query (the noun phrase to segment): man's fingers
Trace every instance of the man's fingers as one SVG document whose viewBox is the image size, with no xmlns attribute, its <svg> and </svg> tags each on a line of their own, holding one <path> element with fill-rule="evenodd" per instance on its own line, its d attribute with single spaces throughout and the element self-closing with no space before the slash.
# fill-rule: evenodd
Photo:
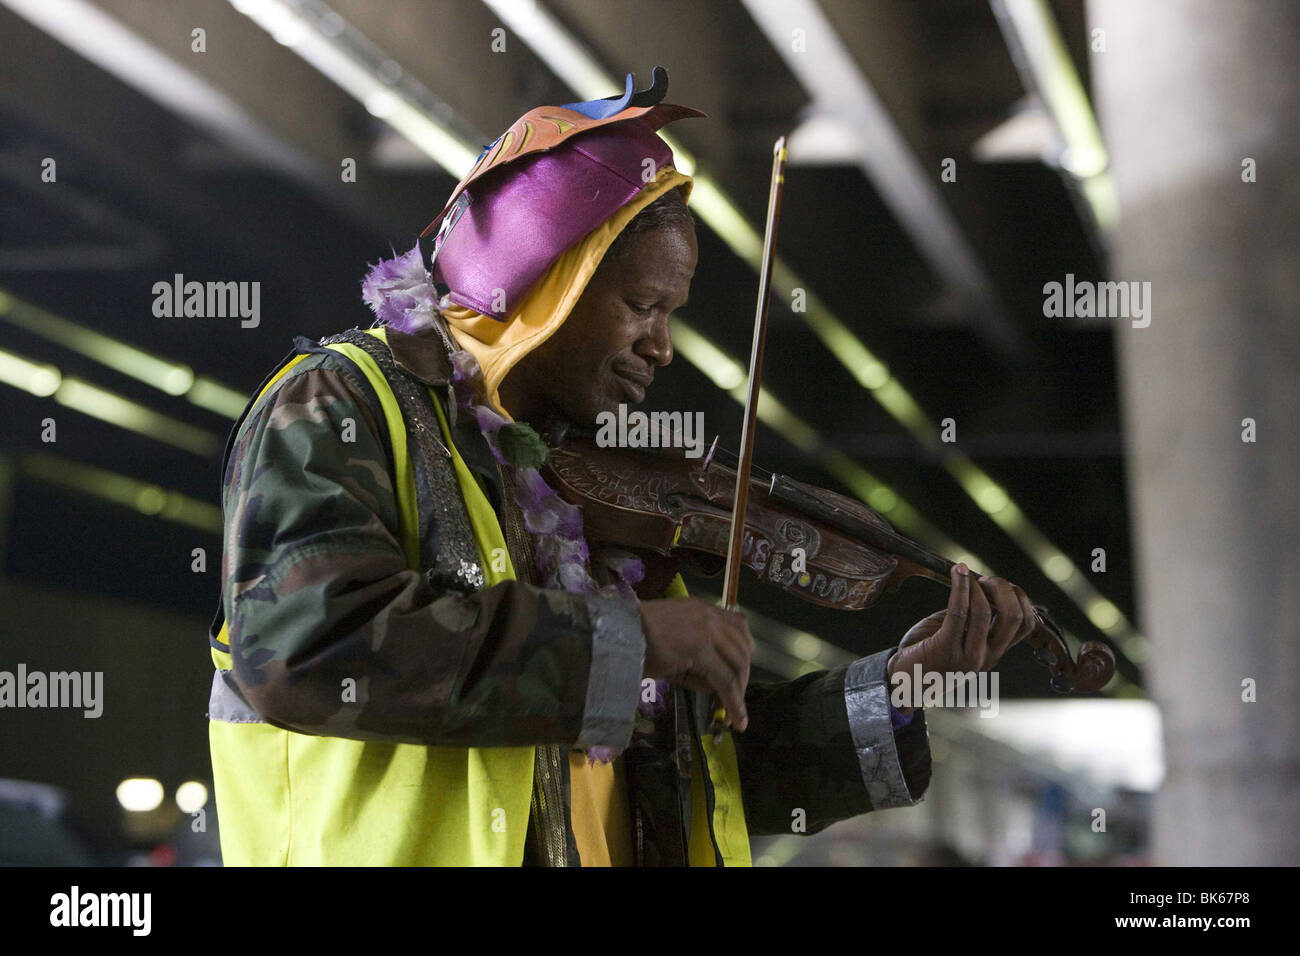
<svg viewBox="0 0 1300 956">
<path fill-rule="evenodd" d="M 744 693 L 748 682 L 752 655 L 753 641 L 748 631 L 747 621 L 742 613 L 718 609 L 715 621 L 716 629 L 712 633 L 704 654 L 711 687 L 727 711 L 728 724 L 740 729 L 747 721 L 744 705 Z"/>
<path fill-rule="evenodd" d="M 736 647 L 744 653 L 747 659 L 751 656 L 754 648 L 754 640 L 750 632 L 747 619 L 742 612 L 733 611 L 728 613 L 727 621 L 729 625 L 725 630 L 726 635 Z"/>
<path fill-rule="evenodd" d="M 974 665 L 975 669 L 979 669 L 987 652 L 989 631 L 992 614 L 992 609 L 981 586 L 970 587 L 970 619 L 963 645 L 966 660 Z"/>
<path fill-rule="evenodd" d="M 745 683 L 735 671 L 714 648 L 710 648 L 705 669 L 712 689 L 719 699 L 727 712 L 727 722 L 732 726 L 743 730 L 747 722 L 747 713 L 744 703 Z"/>
<path fill-rule="evenodd" d="M 997 618 L 992 627 L 988 642 L 988 661 L 995 661 L 1015 641 L 1023 626 L 1024 612 L 1016 596 L 1014 585 L 1002 578 L 985 578 L 980 579 L 981 588 L 989 598 L 997 613 Z"/>
<path fill-rule="evenodd" d="M 1013 645 L 1028 638 L 1038 626 L 1038 618 L 1032 603 L 1023 589 L 1013 586 L 1018 600 L 1022 609 L 1023 621 L 1021 630 L 1013 641 Z"/>
<path fill-rule="evenodd" d="M 920 643 L 932 637 L 941 630 L 948 615 L 948 611 L 944 609 L 932 613 L 914 624 L 904 635 L 899 644 L 900 650 Z"/>
<path fill-rule="evenodd" d="M 753 641 L 742 618 L 741 626 L 737 627 L 731 622 L 724 622 L 724 626 L 720 628 L 715 644 L 715 648 L 724 661 L 736 674 L 743 684 L 747 684 L 752 657 Z M 725 614 L 735 612 L 721 612 Z"/>
<path fill-rule="evenodd" d="M 929 626 L 936 630 L 941 626 L 948 613 L 947 609 L 941 609 L 930 614 L 921 620 L 918 624 Z"/>
<path fill-rule="evenodd" d="M 957 564 L 951 569 L 952 585 L 942 631 L 945 627 L 960 647 L 969 621 L 970 605 L 971 575 L 964 564 Z"/>
</svg>

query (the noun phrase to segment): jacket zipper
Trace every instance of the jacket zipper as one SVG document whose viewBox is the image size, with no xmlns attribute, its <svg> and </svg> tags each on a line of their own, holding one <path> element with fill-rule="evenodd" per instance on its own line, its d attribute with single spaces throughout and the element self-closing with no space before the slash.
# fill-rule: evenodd
<svg viewBox="0 0 1300 956">
<path fill-rule="evenodd" d="M 563 785 L 563 769 L 558 762 L 567 758 L 559 744 L 537 745 L 535 749 L 534 784 L 531 800 L 531 810 L 536 822 L 540 855 L 546 866 L 562 867 L 569 866 Z M 500 463 L 495 462 L 502 487 L 502 508 L 504 529 L 508 548 L 516 562 L 517 577 L 533 583 L 534 556 L 531 544 L 514 501 L 514 483 Z"/>
</svg>

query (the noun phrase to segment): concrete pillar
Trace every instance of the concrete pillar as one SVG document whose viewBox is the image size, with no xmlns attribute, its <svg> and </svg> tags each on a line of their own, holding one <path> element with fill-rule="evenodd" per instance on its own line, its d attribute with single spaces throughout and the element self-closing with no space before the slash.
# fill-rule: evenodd
<svg viewBox="0 0 1300 956">
<path fill-rule="evenodd" d="M 1155 862 L 1173 865 L 1297 865 L 1300 861 L 1300 86 L 1300 5 L 1288 0 L 1090 0 L 1088 28 L 1105 30 L 1106 51 L 1091 53 L 1095 101 L 1119 190 L 1122 218 L 1115 239 L 1112 279 L 1152 283 L 1151 323 L 1146 329 L 1115 320 L 1128 456 L 1130 504 L 1138 556 L 1139 621 L 1154 643 L 1148 685 L 1163 713 L 1168 772 L 1155 804 Z M 1243 702 L 1243 680 L 1256 682 L 1256 702 Z M 1243 161 L 1254 159 L 1256 182 L 1243 182 Z M 1243 421 L 1255 421 L 1256 442 L 1243 442 Z"/>
</svg>

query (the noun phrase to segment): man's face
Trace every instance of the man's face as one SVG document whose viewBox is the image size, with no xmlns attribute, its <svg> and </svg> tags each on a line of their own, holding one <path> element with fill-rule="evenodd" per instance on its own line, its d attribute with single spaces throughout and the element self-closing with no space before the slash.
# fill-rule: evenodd
<svg viewBox="0 0 1300 956">
<path fill-rule="evenodd" d="M 555 415 L 578 424 L 592 424 L 599 412 L 615 410 L 620 403 L 641 403 L 658 367 L 667 365 L 674 356 L 668 327 L 671 313 L 685 304 L 699 255 L 693 229 L 685 225 L 654 228 L 631 237 L 619 256 L 606 256 L 562 326 L 540 347 L 529 354 L 509 374 L 501 386 L 502 402 L 515 418 L 540 425 Z"/>
</svg>

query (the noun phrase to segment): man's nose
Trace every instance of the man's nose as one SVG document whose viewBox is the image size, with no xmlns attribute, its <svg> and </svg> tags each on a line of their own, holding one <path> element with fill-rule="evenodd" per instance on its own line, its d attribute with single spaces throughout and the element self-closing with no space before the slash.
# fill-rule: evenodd
<svg viewBox="0 0 1300 956">
<path fill-rule="evenodd" d="M 674 354 L 669 328 L 668 315 L 657 319 L 649 332 L 641 341 L 639 351 L 642 357 L 659 366 L 666 366 L 672 361 Z"/>
</svg>

